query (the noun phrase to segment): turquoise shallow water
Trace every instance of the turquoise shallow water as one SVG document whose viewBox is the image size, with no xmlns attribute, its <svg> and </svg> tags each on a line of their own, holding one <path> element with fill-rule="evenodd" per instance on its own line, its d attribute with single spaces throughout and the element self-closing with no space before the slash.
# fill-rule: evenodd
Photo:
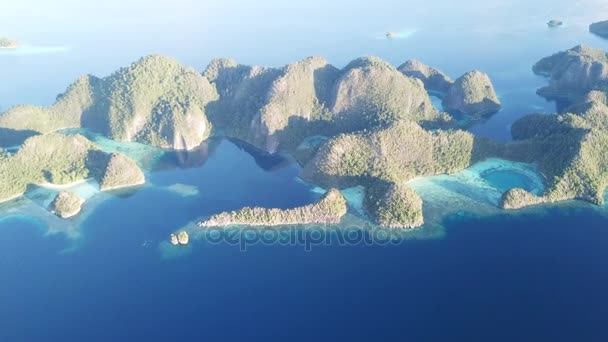
<svg viewBox="0 0 608 342">
<path fill-rule="evenodd" d="M 603 336 L 607 333 L 601 321 L 608 303 L 603 293 L 608 280 L 605 269 L 608 217 L 604 210 L 576 203 L 534 209 L 513 214 L 498 211 L 493 204 L 502 186 L 522 185 L 532 190 L 538 183 L 529 165 L 490 160 L 457 174 L 416 180 L 411 183 L 430 204 L 425 208 L 430 218 L 428 228 L 387 237 L 377 228 L 360 229 L 357 208 L 361 198 L 359 188 L 345 190 L 353 209 L 342 226 L 283 230 L 283 236 L 298 236 L 287 241 L 273 238 L 272 230 L 234 230 L 233 236 L 194 239 L 188 247 L 176 248 L 166 242 L 169 233 L 206 215 L 247 205 L 289 207 L 312 202 L 322 193 L 297 179 L 298 166 L 253 155 L 227 140 L 211 141 L 203 157 L 187 158 L 198 162 L 182 164 L 181 154 L 164 154 L 148 177 L 148 184 L 134 191 L 92 197 L 79 217 L 65 221 L 42 215 L 41 202 L 30 199 L 4 205 L 0 228 L 0 323 L 0 339 L 10 341 L 43 341 L 172 340 L 178 334 L 182 340 L 263 340 L 282 335 L 295 340 L 376 339 L 437 340 L 455 339 L 512 341 L 525 332 L 526 338 L 554 340 Z M 68 231 L 48 235 L 49 225 Z"/>
<path fill-rule="evenodd" d="M 492 159 L 453 175 L 416 179 L 410 183 L 423 197 L 426 227 L 408 232 L 386 231 L 365 223 L 361 187 L 344 190 L 351 209 L 340 226 L 283 228 L 278 236 L 270 230 L 235 230 L 211 236 L 195 229 L 196 220 L 220 211 L 255 205 L 285 208 L 310 203 L 320 198 L 322 191 L 296 178 L 300 168 L 285 157 L 260 155 L 245 145 L 215 138 L 194 151 L 170 153 L 138 144 L 120 144 L 88 132 L 81 132 L 109 151 L 126 153 L 146 169 L 147 185 L 132 190 L 100 195 L 93 181 L 77 185 L 72 189 L 88 199 L 80 216 L 65 221 L 48 214 L 46 207 L 57 190 L 38 188 L 12 203 L 0 204 L 0 341 L 82 341 L 249 340 L 550 341 L 606 341 L 608 228 L 607 210 L 576 201 L 506 213 L 496 207 L 503 190 L 519 186 L 539 194 L 544 183 L 533 166 Z M 25 14 L 37 9 L 46 13 L 32 22 L 5 7 L 0 15 L 4 25 L 30 48 L 0 54 L 0 111 L 19 103 L 50 104 L 77 76 L 87 73 L 104 76 L 148 53 L 163 53 L 200 70 L 214 57 L 232 57 L 244 63 L 278 66 L 312 55 L 322 55 L 338 67 L 361 55 L 376 55 L 396 65 L 412 57 L 439 68 L 453 78 L 475 68 L 489 73 L 504 109 L 470 129 L 473 133 L 499 140 L 509 140 L 512 121 L 531 112 L 553 112 L 557 105 L 534 94 L 547 80 L 532 74 L 531 66 L 539 58 L 581 43 L 607 49 L 608 42 L 586 32 L 588 22 L 599 20 L 607 4 L 601 1 L 536 1 L 435 3 L 383 1 L 342 4 L 314 1 L 292 7 L 261 1 L 254 6 L 175 4 L 162 11 L 106 6 L 96 8 L 99 25 L 92 23 L 90 11 L 73 16 L 55 3 L 46 7 L 23 5 Z M 176 249 L 167 243 L 168 234 L 185 227 L 196 232 L 190 246 Z M 566 22 L 563 28 L 549 31 L 544 23 L 554 17 Z M 397 39 L 384 40 L 385 31 L 395 31 Z M 314 136 L 304 146 L 318 144 L 323 138 Z M 173 12 L 180 5 L 187 7 L 187 14 Z M 56 6 L 62 15 L 51 15 Z"/>
</svg>

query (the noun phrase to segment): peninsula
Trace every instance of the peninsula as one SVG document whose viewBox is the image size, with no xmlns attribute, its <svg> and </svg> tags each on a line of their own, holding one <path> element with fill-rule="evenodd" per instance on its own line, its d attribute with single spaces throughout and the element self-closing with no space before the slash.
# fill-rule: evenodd
<svg viewBox="0 0 608 342">
<path fill-rule="evenodd" d="M 236 211 L 226 212 L 211 216 L 209 219 L 199 222 L 199 227 L 221 227 L 238 225 L 261 226 L 272 226 L 302 224 L 338 224 L 347 211 L 347 204 L 345 199 L 337 189 L 330 189 L 317 203 L 290 209 L 262 208 L 258 207 L 250 208 L 244 208 Z"/>
<path fill-rule="evenodd" d="M 599 36 L 604 38 L 608 38 L 608 20 L 597 22 L 591 24 L 589 27 L 589 31 Z"/>
</svg>

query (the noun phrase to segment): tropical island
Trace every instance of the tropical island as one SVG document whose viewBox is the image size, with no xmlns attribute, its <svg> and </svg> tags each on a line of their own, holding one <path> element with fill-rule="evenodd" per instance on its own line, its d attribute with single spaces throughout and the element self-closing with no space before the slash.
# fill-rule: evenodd
<svg viewBox="0 0 608 342">
<path fill-rule="evenodd" d="M 135 163 L 123 155 L 106 153 L 82 135 L 67 135 L 56 133 L 51 133 L 27 138 L 16 154 L 4 152 L 0 154 L 0 203 L 8 201 L 22 196 L 31 185 L 44 185 L 48 184 L 66 186 L 92 178 L 98 181 L 102 191 L 133 186 L 142 183 L 143 173 Z M 74 196 L 61 195 L 54 201 L 53 210 L 63 217 L 68 217 L 78 212 L 75 203 Z"/>
<path fill-rule="evenodd" d="M 487 158 L 498 158 L 535 164 L 546 177 L 547 191 L 539 196 L 518 188 L 507 191 L 499 205 L 505 209 L 578 198 L 593 203 L 602 203 L 604 190 L 608 180 L 608 157 L 604 148 L 608 143 L 607 71 L 608 58 L 603 50 L 579 46 L 540 60 L 533 68 L 534 72 L 549 78 L 549 85 L 538 92 L 542 96 L 567 99 L 572 105 L 567 112 L 554 115 L 529 115 L 517 121 L 512 128 L 513 142 L 501 143 L 478 137 L 464 130 L 472 123 L 499 111 L 501 105 L 489 76 L 474 69 L 453 80 L 436 68 L 411 60 L 397 68 L 376 57 L 361 57 L 338 69 L 321 57 L 312 57 L 278 68 L 243 65 L 228 59 L 214 59 L 202 73 L 184 66 L 172 59 L 156 55 L 145 57 L 105 78 L 88 75 L 80 77 L 49 107 L 20 105 L 0 114 L 0 147 L 21 144 L 17 154 L 3 153 L 0 162 L 0 198 L 6 200 L 20 196 L 30 184 L 50 183 L 63 184 L 90 178 L 97 180 L 102 191 L 145 183 L 144 174 L 135 162 L 124 155 L 104 152 L 83 136 L 62 134 L 64 129 L 87 129 L 118 141 L 133 141 L 165 149 L 192 150 L 211 136 L 230 137 L 270 154 L 279 152 L 292 155 L 302 166 L 301 179 L 330 190 L 316 203 L 292 209 L 244 208 L 211 216 L 200 222 L 199 227 L 221 227 L 234 225 L 273 226 L 314 223 L 337 224 L 347 212 L 347 204 L 339 190 L 357 185 L 365 187 L 364 206 L 371 219 L 379 225 L 397 228 L 414 228 L 424 223 L 422 198 L 407 183 L 418 177 L 455 173 Z M 433 105 L 429 94 L 441 97 L 444 112 Z M 179 236 L 170 239 L 180 244 Z"/>
<path fill-rule="evenodd" d="M 553 28 L 555 28 L 563 25 L 563 21 L 553 19 L 548 22 L 547 23 L 548 27 Z"/>
<path fill-rule="evenodd" d="M 604 38 L 608 38 L 608 20 L 597 22 L 591 24 L 589 27 L 589 31 L 599 36 Z"/>
<path fill-rule="evenodd" d="M 58 215 L 59 217 L 64 218 L 69 218 L 78 214 L 84 201 L 81 197 L 74 193 L 65 191 L 60 191 L 51 204 L 51 211 Z"/>
<path fill-rule="evenodd" d="M 221 227 L 238 225 L 259 226 L 272 226 L 302 224 L 337 224 L 347 212 L 347 204 L 345 199 L 338 189 L 329 189 L 318 202 L 308 205 L 291 209 L 263 208 L 258 207 L 250 208 L 243 208 L 237 211 L 227 212 L 214 215 L 208 219 L 200 222 L 199 227 Z"/>
<path fill-rule="evenodd" d="M 17 41 L 2 37 L 0 37 L 0 49 L 14 49 L 19 47 L 19 45 Z"/>
</svg>

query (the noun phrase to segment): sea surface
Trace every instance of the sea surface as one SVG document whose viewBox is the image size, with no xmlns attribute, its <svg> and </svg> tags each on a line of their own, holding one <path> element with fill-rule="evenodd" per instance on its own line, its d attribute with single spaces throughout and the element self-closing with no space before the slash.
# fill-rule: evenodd
<svg viewBox="0 0 608 342">
<path fill-rule="evenodd" d="M 237 141 L 213 138 L 191 152 L 168 152 L 133 143 L 117 143 L 86 131 L 67 131 L 86 135 L 105 149 L 128 154 L 144 167 L 148 182 L 139 188 L 102 195 L 92 180 L 71 188 L 87 199 L 81 214 L 70 220 L 57 219 L 45 209 L 57 190 L 37 188 L 18 200 L 0 205 L 0 341 L 266 341 L 270 340 L 461 341 L 607 341 L 608 332 L 608 208 L 574 201 L 510 212 L 496 208 L 502 192 L 517 186 L 539 194 L 544 190 L 543 178 L 532 165 L 490 159 L 456 174 L 414 179 L 411 184 L 423 197 L 426 227 L 410 231 L 391 231 L 367 224 L 360 188 L 345 189 L 351 210 L 342 224 L 328 227 L 304 226 L 257 230 L 235 228 L 205 232 L 196 228 L 196 221 L 218 212 L 252 206 L 287 208 L 315 202 L 324 191 L 297 178 L 300 168 L 289 156 L 267 156 Z M 292 5 L 262 1 L 256 6 L 200 5 L 177 0 L 175 6 L 185 12 L 165 12 L 159 5 L 139 17 L 136 5 L 123 4 L 129 9 L 114 17 L 119 4 L 96 8 L 105 25 L 92 23 L 90 15 L 53 23 L 39 15 L 40 26 L 19 26 L 19 19 L 29 19 L 30 8 L 11 8 L 16 15 L 4 18 L 8 34 L 26 43 L 21 51 L 0 51 L 0 111 L 21 103 L 48 105 L 81 73 L 104 76 L 148 53 L 163 53 L 201 71 L 212 57 L 232 57 L 243 63 L 278 66 L 312 55 L 322 55 L 340 68 L 359 55 L 375 55 L 397 65 L 412 57 L 440 68 L 453 78 L 475 68 L 489 73 L 504 109 L 470 131 L 500 141 L 509 141 L 511 122 L 531 112 L 554 113 L 557 105 L 534 94 L 547 81 L 533 74 L 530 67 L 540 58 L 582 43 L 608 50 L 608 42 L 586 32 L 588 24 L 608 15 L 604 1 L 464 1 L 458 5 L 380 1 L 370 8 L 368 2 L 353 1 L 350 7 L 314 1 Z M 168 242 L 169 234 L 182 228 L 192 232 L 189 246 L 172 247 Z M 545 23 L 551 19 L 564 20 L 564 27 L 549 30 Z M 386 31 L 395 32 L 395 39 L 384 39 Z"/>
</svg>

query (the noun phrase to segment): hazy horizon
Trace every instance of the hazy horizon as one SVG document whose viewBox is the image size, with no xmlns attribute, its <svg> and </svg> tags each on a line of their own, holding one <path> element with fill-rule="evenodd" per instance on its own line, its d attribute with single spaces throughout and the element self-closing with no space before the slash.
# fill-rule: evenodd
<svg viewBox="0 0 608 342">
<path fill-rule="evenodd" d="M 597 47 L 605 47 L 606 43 L 590 35 L 580 42 L 581 31 L 586 31 L 588 24 L 608 14 L 608 3 L 599 0 L 569 1 L 488 1 L 472 0 L 456 3 L 445 1 L 403 1 L 385 0 L 375 1 L 371 7 L 368 1 L 351 1 L 347 4 L 317 0 L 286 2 L 275 0 L 264 0 L 253 3 L 242 1 L 205 1 L 183 0 L 155 2 L 112 0 L 94 3 L 69 0 L 48 2 L 25 0 L 3 4 L 0 14 L 0 35 L 16 39 L 33 48 L 21 54 L 0 54 L 0 71 L 8 82 L 0 87 L 0 110 L 22 103 L 49 105 L 74 79 L 83 74 L 105 76 L 147 54 L 164 54 L 201 71 L 213 57 L 233 58 L 242 63 L 269 66 L 280 66 L 313 55 L 322 55 L 331 63 L 339 67 L 360 56 L 376 55 L 396 65 L 412 57 L 441 68 L 448 74 L 458 74 L 471 69 L 499 69 L 503 74 L 514 68 L 528 68 L 535 58 L 582 43 L 590 43 Z M 548 32 L 545 22 L 554 18 L 563 20 L 565 24 L 558 32 Z M 383 35 L 388 31 L 397 33 L 399 39 L 387 41 Z M 529 37 L 545 35 L 542 41 Z"/>
</svg>

